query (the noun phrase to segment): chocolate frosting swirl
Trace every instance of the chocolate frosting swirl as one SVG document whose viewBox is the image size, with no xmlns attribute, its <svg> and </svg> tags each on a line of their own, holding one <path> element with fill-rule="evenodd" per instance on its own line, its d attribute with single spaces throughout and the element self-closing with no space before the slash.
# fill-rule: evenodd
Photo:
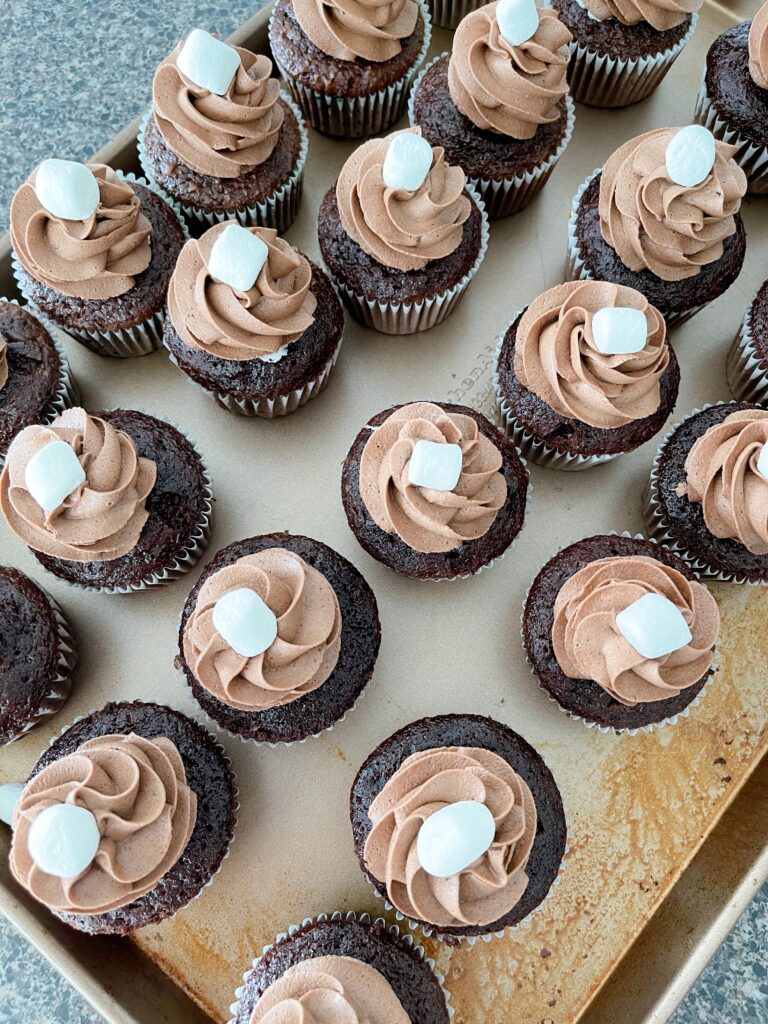
<svg viewBox="0 0 768 1024">
<path fill-rule="evenodd" d="M 375 62 L 387 61 L 401 53 L 402 41 L 414 32 L 418 17 L 418 6 L 415 0 L 325 0 L 293 0 L 293 7 L 301 29 L 321 51 L 339 60 L 353 61 L 358 58 Z"/>
<path fill-rule="evenodd" d="M 183 643 L 185 660 L 202 686 L 218 700 L 231 707 L 250 712 L 256 712 L 287 704 L 321 686 L 333 674 L 340 652 L 341 613 L 336 593 L 327 578 L 294 553 L 282 548 L 271 548 L 241 558 L 217 571 L 205 580 L 184 630 Z M 240 588 L 248 588 L 260 596 L 277 618 L 277 637 L 269 649 L 254 657 L 244 657 L 236 653 L 215 629 L 212 612 L 217 601 L 227 593 Z"/>
<path fill-rule="evenodd" d="M 10 232 L 13 248 L 23 268 L 36 280 L 62 294 L 86 300 L 93 299 L 103 301 L 123 294 L 133 287 L 136 276 L 147 269 L 151 261 L 150 222 L 141 211 L 139 200 L 130 184 L 105 165 L 91 164 L 90 169 L 98 181 L 100 201 L 92 216 L 83 220 L 66 220 L 49 213 L 38 200 L 35 190 L 36 170 L 15 194 L 10 207 Z"/>
<path fill-rule="evenodd" d="M 633 271 L 649 270 L 662 280 L 677 281 L 695 276 L 704 266 L 721 258 L 724 241 L 736 232 L 735 216 L 748 186 L 745 174 L 733 159 L 736 148 L 716 140 L 716 159 L 711 171 L 700 185 L 689 187 L 677 185 L 668 177 L 665 162 L 666 147 L 679 128 L 655 129 L 631 140 L 614 152 L 603 168 L 600 185 L 599 212 L 601 231 L 606 242 L 613 247 L 626 267 Z"/>
<path fill-rule="evenodd" d="M 530 303 L 517 328 L 514 359 L 515 373 L 521 384 L 540 398 L 559 414 L 601 429 L 616 428 L 651 415 L 658 409 L 661 400 L 660 381 L 669 363 L 669 350 L 664 319 L 640 292 L 628 287 L 602 282 L 568 282 L 549 290 Z M 592 316 L 602 308 L 627 307 L 640 310 L 646 315 L 647 343 L 639 353 L 604 355 L 596 347 L 592 332 Z"/>
<path fill-rule="evenodd" d="M 635 25 L 644 21 L 658 31 L 666 31 L 680 25 L 687 17 L 701 9 L 703 0 L 578 0 L 596 20 L 602 21 L 614 19 L 625 25 Z"/>
<path fill-rule="evenodd" d="M 768 555 L 768 480 L 758 471 L 757 464 L 763 447 L 768 441 L 768 410 L 748 409 L 731 413 L 722 423 L 711 426 L 693 445 L 685 462 L 686 482 L 683 486 L 690 501 L 700 503 L 707 528 L 716 538 L 737 540 L 754 555 Z"/>
<path fill-rule="evenodd" d="M 570 678 L 593 680 L 615 700 L 627 706 L 668 699 L 702 679 L 711 668 L 720 622 L 718 606 L 706 587 L 648 556 L 616 557 L 600 559 L 585 566 L 566 581 L 555 599 L 552 637 L 554 653 L 564 674 Z M 692 634 L 691 642 L 679 650 L 655 659 L 644 658 L 623 636 L 616 623 L 616 616 L 634 602 L 647 594 L 657 594 L 667 598 L 679 609 Z"/>
<path fill-rule="evenodd" d="M 420 188 L 414 192 L 403 189 L 390 189 L 385 186 L 382 175 L 383 163 L 392 136 L 368 141 L 356 149 L 343 166 L 336 187 L 336 195 L 343 230 L 370 256 L 385 266 L 408 272 L 421 269 L 430 261 L 448 256 L 459 246 L 463 233 L 462 226 L 471 213 L 471 201 L 464 191 L 466 179 L 461 168 L 446 165 L 442 147 L 434 147 L 432 166 Z M 421 135 L 419 126 L 407 130 Z"/>
<path fill-rule="evenodd" d="M 226 93 L 221 97 L 193 83 L 177 66 L 182 43 L 158 66 L 153 81 L 153 111 L 156 122 L 166 144 L 190 168 L 202 174 L 222 178 L 237 178 L 255 169 L 269 158 L 277 144 L 284 117 L 284 108 L 279 101 L 279 81 L 271 77 L 272 63 L 268 57 L 235 46 L 241 62 Z"/>
<path fill-rule="evenodd" d="M 78 914 L 102 914 L 127 905 L 150 891 L 180 859 L 194 828 L 197 812 L 197 795 L 188 787 L 182 757 L 173 742 L 164 736 L 149 739 L 133 734 L 103 736 L 87 741 L 73 753 L 50 764 L 26 784 L 15 810 L 10 865 L 15 878 L 39 901 L 56 911 Z M 38 814 L 48 807 L 65 803 L 85 808 L 94 815 L 101 837 L 95 858 L 86 870 L 74 878 L 64 879 L 47 874 L 33 862 L 28 845 L 30 827 Z"/>
<path fill-rule="evenodd" d="M 759 8 L 752 21 L 749 32 L 748 39 L 749 69 L 752 80 L 760 89 L 768 89 L 768 1 Z"/>
<path fill-rule="evenodd" d="M 468 14 L 460 23 L 455 34 L 449 65 L 448 78 L 450 95 L 457 108 L 479 128 L 518 139 L 532 139 L 540 126 L 557 120 L 560 115 L 560 103 L 568 90 L 566 71 L 570 53 L 569 46 L 572 36 L 553 10 L 539 10 L 539 24 L 534 36 L 516 47 L 504 39 L 495 16 L 496 3 L 491 3 Z"/>
<path fill-rule="evenodd" d="M 446 412 L 438 405 L 422 402 L 400 407 L 372 432 L 361 455 L 359 484 L 362 500 L 374 521 L 385 532 L 396 535 L 412 549 L 423 553 L 451 551 L 486 534 L 507 500 L 507 485 L 502 470 L 503 461 L 500 451 L 480 431 L 475 420 L 465 415 Z M 409 481 L 409 468 L 412 451 L 418 440 L 460 445 L 463 457 L 460 479 L 453 491 L 442 491 L 413 485 Z"/>
<path fill-rule="evenodd" d="M 249 1019 L 249 1024 L 338 1024 L 413 1024 L 387 979 L 373 966 L 355 957 L 336 955 L 325 955 L 299 961 L 291 966 L 265 990 L 258 1000 Z"/>
<path fill-rule="evenodd" d="M 133 441 L 125 432 L 116 429 L 103 419 L 90 415 L 80 408 L 67 410 L 48 426 L 35 425 L 25 428 L 12 440 L 0 480 L 0 508 L 12 531 L 32 549 L 54 557 L 76 562 L 88 562 L 114 559 L 126 554 L 137 544 L 148 515 L 145 502 L 155 483 L 157 466 L 152 460 L 139 456 Z M 45 512 L 30 495 L 25 482 L 26 467 L 32 457 L 50 442 L 62 439 L 72 447 L 86 475 L 86 480 L 54 510 Z"/>
<path fill-rule="evenodd" d="M 302 336 L 313 324 L 317 300 L 310 290 L 312 271 L 309 261 L 271 228 L 252 227 L 248 230 L 263 240 L 268 250 L 267 259 L 253 287 L 248 292 L 241 292 L 210 276 L 208 265 L 212 247 L 218 237 L 229 227 L 229 222 L 213 226 L 199 238 L 188 241 L 181 251 L 169 285 L 168 308 L 174 329 L 187 345 L 224 359 L 236 361 L 259 359 L 271 361 L 284 355 L 287 346 Z"/>
<path fill-rule="evenodd" d="M 0 332 L 0 390 L 5 387 L 8 379 L 7 342 L 4 336 Z"/>
<path fill-rule="evenodd" d="M 444 747 L 418 752 L 408 757 L 391 777 L 367 810 L 372 826 L 364 847 L 364 862 L 369 873 L 386 885 L 387 897 L 399 912 L 438 927 L 485 926 L 503 918 L 519 901 L 528 886 L 528 877 L 525 870 L 536 833 L 537 813 L 533 797 L 526 783 L 501 756 L 480 747 Z M 480 802 L 490 810 L 496 824 L 495 837 L 488 851 L 459 873 L 444 878 L 430 875 L 418 863 L 417 835 L 424 820 L 447 805 L 468 800 Z"/>
</svg>

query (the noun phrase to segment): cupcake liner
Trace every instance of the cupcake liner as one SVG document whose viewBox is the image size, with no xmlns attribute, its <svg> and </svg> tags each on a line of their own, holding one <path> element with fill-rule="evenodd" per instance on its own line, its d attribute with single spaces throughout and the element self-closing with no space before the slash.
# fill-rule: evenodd
<svg viewBox="0 0 768 1024">
<path fill-rule="evenodd" d="M 210 211 L 182 202 L 169 194 L 152 178 L 151 164 L 147 156 L 144 142 L 146 130 L 153 111 L 149 109 L 142 120 L 137 137 L 137 147 L 140 162 L 146 176 L 153 184 L 156 191 L 171 204 L 179 209 L 191 229 L 198 234 L 219 223 L 235 219 L 244 226 L 257 226 L 273 228 L 283 235 L 297 215 L 303 191 L 303 177 L 308 148 L 308 133 L 300 110 L 290 97 L 281 91 L 280 98 L 287 104 L 297 120 L 300 134 L 300 146 L 298 158 L 289 178 L 270 195 L 254 205 L 231 211 Z"/>
<path fill-rule="evenodd" d="M 483 0 L 428 0 L 433 26 L 450 30 L 454 30 L 459 24 L 463 18 L 483 5 Z"/>
<path fill-rule="evenodd" d="M 313 917 L 304 918 L 300 924 L 290 925 L 285 932 L 278 933 L 273 943 L 263 946 L 261 956 L 253 958 L 250 968 L 243 973 L 243 986 L 238 987 L 235 992 L 236 1001 L 231 1004 L 229 1009 L 232 1016 L 228 1024 L 234 1024 L 238 1015 L 245 983 L 253 970 L 257 968 L 263 956 L 271 950 L 273 946 L 293 935 L 303 927 L 327 921 L 347 921 L 384 926 L 388 933 L 399 939 L 415 953 L 432 971 L 443 993 L 449 1018 L 453 1019 L 455 1010 L 450 1001 L 450 995 L 445 986 L 445 978 L 436 968 L 435 960 L 428 957 L 423 947 L 415 943 L 411 935 L 404 935 L 397 926 L 380 917 L 373 918 L 367 913 L 334 911 L 330 914 L 323 913 Z"/>
<path fill-rule="evenodd" d="M 434 295 L 428 296 L 420 302 L 411 304 L 390 302 L 384 303 L 369 299 L 355 292 L 328 271 L 344 303 L 354 318 L 364 325 L 389 335 L 409 335 L 428 330 L 445 320 L 458 305 L 470 282 L 477 272 L 484 258 L 487 249 L 489 236 L 489 222 L 483 203 L 474 187 L 468 182 L 465 189 L 480 210 L 482 218 L 480 247 L 474 263 L 467 273 L 452 287 Z"/>
<path fill-rule="evenodd" d="M 548 180 L 571 139 L 575 122 L 575 106 L 570 96 L 566 94 L 566 128 L 565 133 L 556 151 L 534 168 L 522 174 L 511 178 L 493 179 L 481 177 L 468 177 L 469 182 L 482 200 L 489 219 L 500 219 L 522 211 L 532 201 Z M 408 108 L 409 123 L 414 127 L 418 124 L 415 113 L 415 96 L 423 78 L 434 64 L 449 54 L 443 53 L 433 58 L 421 71 L 417 77 L 409 97 Z"/>
<path fill-rule="evenodd" d="M 111 331 L 87 330 L 57 323 L 59 330 L 99 355 L 120 358 L 131 358 L 148 354 L 161 347 L 164 321 L 164 306 L 139 324 L 129 328 L 121 328 Z M 143 185 L 164 200 L 172 209 L 182 229 L 185 239 L 190 238 L 180 207 L 152 182 L 136 175 L 115 170 L 116 175 L 126 181 Z M 17 286 L 33 313 L 41 319 L 47 315 L 39 309 L 32 296 L 25 290 L 23 269 L 14 251 L 12 257 L 12 269 Z"/>
<path fill-rule="evenodd" d="M 717 109 L 706 91 L 705 73 L 702 78 L 694 112 L 694 120 L 710 130 L 716 138 L 737 148 L 734 158 L 744 171 L 748 179 L 748 192 L 754 194 L 768 194 L 768 146 L 756 144 L 743 136 L 735 129 L 731 128 Z"/>
<path fill-rule="evenodd" d="M 738 331 L 729 350 L 726 363 L 726 371 L 730 390 L 737 401 L 765 404 L 768 400 L 768 370 L 756 352 L 751 331 L 751 309 L 756 296 L 753 296 L 745 312 Z"/>
<path fill-rule="evenodd" d="M 418 69 L 425 57 L 431 40 L 431 18 L 424 0 L 417 0 L 423 20 L 424 34 L 421 48 L 413 64 L 400 80 L 377 92 L 355 97 L 334 96 L 314 90 L 302 84 L 287 71 L 273 55 L 273 60 L 293 98 L 302 110 L 310 126 L 326 135 L 345 138 L 360 138 L 381 133 L 393 126 L 404 115 L 409 90 Z M 274 11 L 270 18 L 269 29 L 271 37 Z"/>
<path fill-rule="evenodd" d="M 631 59 L 623 59 L 594 51 L 576 41 L 572 42 L 568 74 L 571 96 L 578 102 L 598 108 L 615 108 L 627 106 L 644 100 L 657 88 L 693 34 L 698 20 L 698 13 L 693 13 L 688 31 L 675 46 L 658 54 Z"/>
</svg>

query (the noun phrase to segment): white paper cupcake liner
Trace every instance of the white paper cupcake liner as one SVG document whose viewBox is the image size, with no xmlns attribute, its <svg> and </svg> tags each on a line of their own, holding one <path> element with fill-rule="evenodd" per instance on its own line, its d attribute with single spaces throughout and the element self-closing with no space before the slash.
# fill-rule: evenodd
<svg viewBox="0 0 768 1024">
<path fill-rule="evenodd" d="M 431 12 L 433 26 L 450 30 L 454 30 L 459 24 L 463 18 L 483 5 L 483 0 L 428 0 Z"/>
<path fill-rule="evenodd" d="M 381 917 L 373 918 L 367 913 L 334 911 L 330 914 L 323 913 L 313 917 L 304 918 L 300 924 L 291 924 L 285 932 L 278 933 L 273 943 L 263 946 L 261 956 L 253 959 L 250 967 L 243 974 L 243 985 L 237 988 L 235 992 L 236 1001 L 231 1004 L 229 1009 L 232 1016 L 228 1024 L 235 1024 L 240 1008 L 240 1001 L 244 991 L 244 987 L 252 971 L 258 968 L 262 958 L 266 954 L 277 944 L 294 935 L 303 927 L 328 921 L 347 921 L 384 926 L 389 934 L 400 940 L 408 947 L 430 968 L 438 983 L 443 994 L 449 1019 L 453 1019 L 454 1009 L 450 1002 L 450 995 L 445 986 L 445 978 L 436 968 L 435 960 L 428 957 L 424 948 L 416 943 L 411 935 L 403 935 L 397 925 L 391 924 Z"/>
<path fill-rule="evenodd" d="M 726 363 L 726 371 L 730 390 L 737 401 L 768 404 L 768 370 L 756 352 L 751 331 L 751 311 L 755 297 L 754 295 L 746 310 L 737 333 L 729 350 Z"/>
<path fill-rule="evenodd" d="M 644 100 L 657 88 L 694 33 L 698 19 L 698 13 L 693 13 L 688 31 L 674 47 L 660 53 L 632 59 L 624 59 L 606 54 L 601 54 L 574 40 L 571 44 L 571 56 L 568 68 L 568 76 L 571 95 L 578 102 L 598 108 L 615 108 L 627 106 Z"/>
<path fill-rule="evenodd" d="M 763 194 L 768 193 L 768 145 L 758 145 L 742 136 L 738 131 L 729 127 L 726 121 L 721 115 L 708 95 L 706 89 L 705 75 L 703 74 L 694 112 L 694 120 L 710 130 L 716 138 L 737 148 L 734 158 L 744 171 L 748 179 L 748 193 Z"/>
<path fill-rule="evenodd" d="M 381 133 L 394 125 L 404 115 L 409 90 L 415 76 L 428 51 L 431 38 L 431 18 L 424 0 L 417 0 L 424 24 L 424 34 L 421 48 L 413 64 L 400 80 L 377 92 L 354 97 L 333 96 L 309 88 L 293 77 L 273 55 L 273 60 L 293 98 L 302 110 L 310 126 L 324 134 L 336 137 L 351 138 L 360 138 Z M 269 25 L 270 37 L 272 33 L 273 12 Z"/>
<path fill-rule="evenodd" d="M 169 194 L 153 179 L 151 163 L 147 155 L 144 141 L 148 124 L 153 112 L 150 107 L 142 120 L 137 137 L 137 149 L 142 169 L 157 191 L 170 203 L 178 207 L 192 230 L 199 234 L 216 224 L 235 219 L 244 226 L 256 226 L 273 228 L 283 235 L 297 215 L 303 191 L 303 178 L 308 149 L 308 134 L 300 108 L 282 91 L 279 96 L 288 106 L 296 118 L 300 134 L 300 147 L 297 161 L 288 179 L 262 201 L 254 205 L 231 211 L 209 211 L 193 205 L 184 203 Z"/>
<path fill-rule="evenodd" d="M 479 177 L 468 177 L 469 182 L 482 200 L 489 219 L 501 219 L 521 211 L 532 201 L 548 180 L 571 139 L 575 122 L 575 106 L 570 96 L 566 94 L 566 130 L 557 150 L 539 165 L 523 174 L 512 178 L 494 179 Z M 449 54 L 441 53 L 423 67 L 416 79 L 408 101 L 408 113 L 410 125 L 416 126 L 418 122 L 415 113 L 415 96 L 424 77 L 431 68 Z"/>
</svg>

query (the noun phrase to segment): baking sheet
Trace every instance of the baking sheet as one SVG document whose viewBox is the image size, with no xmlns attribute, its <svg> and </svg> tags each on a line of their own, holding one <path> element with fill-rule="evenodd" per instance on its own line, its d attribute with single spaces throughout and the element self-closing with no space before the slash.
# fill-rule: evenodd
<svg viewBox="0 0 768 1024">
<path fill-rule="evenodd" d="M 363 879 L 352 850 L 345 799 L 358 765 L 380 740 L 415 717 L 445 711 L 485 712 L 513 726 L 539 749 L 559 781 L 569 818 L 572 847 L 557 893 L 531 925 L 506 938 L 458 952 L 427 942 L 453 994 L 457 1024 L 500 1024 L 509 1020 L 566 1024 L 581 1016 L 757 764 L 766 746 L 768 640 L 764 630 L 768 594 L 757 589 L 716 587 L 724 618 L 723 669 L 700 707 L 675 727 L 639 737 L 606 737 L 571 721 L 535 687 L 519 643 L 519 608 L 531 577 L 556 548 L 591 532 L 642 528 L 639 506 L 653 451 L 652 444 L 612 465 L 568 477 L 533 468 L 534 493 L 526 528 L 504 561 L 475 580 L 437 586 L 399 579 L 363 554 L 348 530 L 339 499 L 339 467 L 358 428 L 375 412 L 396 402 L 426 398 L 449 399 L 491 411 L 490 372 L 495 339 L 516 310 L 563 277 L 567 214 L 575 188 L 621 141 L 650 127 L 689 121 L 706 47 L 733 19 L 721 5 L 706 6 L 696 35 L 655 97 L 639 107 L 611 113 L 578 108 L 574 139 L 541 198 L 524 214 L 494 225 L 486 261 L 455 316 L 426 335 L 400 339 L 376 335 L 349 322 L 340 360 L 325 394 L 282 423 L 245 420 L 219 409 L 158 354 L 134 362 L 104 361 L 72 342 L 68 351 L 88 407 L 132 406 L 169 416 L 198 440 L 212 472 L 218 501 L 211 552 L 242 536 L 279 529 L 308 533 L 335 546 L 364 572 L 379 598 L 384 637 L 377 671 L 362 703 L 335 731 L 286 750 L 255 747 L 224 738 L 239 777 L 242 804 L 238 841 L 213 888 L 170 921 L 136 934 L 131 945 L 90 941 L 53 927 L 54 946 L 45 939 L 54 921 L 22 897 L 3 864 L 1 903 L 114 1021 L 195 1019 L 175 989 L 158 983 L 154 961 L 216 1020 L 224 1021 L 239 974 L 276 932 L 307 915 L 338 909 L 379 911 L 382 906 Z M 63 604 L 81 643 L 82 661 L 72 696 L 62 713 L 0 755 L 0 782 L 25 775 L 53 730 L 111 698 L 157 698 L 201 718 L 173 664 L 177 620 L 194 575 L 162 592 L 106 599 L 80 594 L 46 576 L 44 583 Z M 726 350 L 748 299 L 763 279 L 768 250 L 765 203 L 745 202 L 749 254 L 742 276 L 723 298 L 672 336 L 684 375 L 675 419 L 702 402 L 729 398 L 723 370 Z M 313 220 L 321 196 L 354 146 L 312 134 L 304 206 L 287 236 L 311 256 L 319 256 Z M 40 577 L 38 563 L 1 527 L 0 558 Z M 606 1020 L 636 1020 L 657 1010 L 640 996 L 626 1016 L 611 1016 L 610 985 L 593 1010 L 608 998 Z M 730 892 L 754 870 L 755 860 L 733 857 L 745 871 L 722 889 Z M 263 46 L 262 16 L 242 35 Z M 436 31 L 433 52 L 448 48 L 450 34 Z M 742 824 L 749 849 L 755 832 L 747 812 Z M 613 998 L 630 998 L 626 985 Z"/>
</svg>

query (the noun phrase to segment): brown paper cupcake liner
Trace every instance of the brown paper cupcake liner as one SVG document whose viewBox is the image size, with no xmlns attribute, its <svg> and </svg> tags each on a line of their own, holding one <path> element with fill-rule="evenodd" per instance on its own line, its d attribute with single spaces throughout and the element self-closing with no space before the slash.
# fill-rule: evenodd
<svg viewBox="0 0 768 1024">
<path fill-rule="evenodd" d="M 459 24 L 463 18 L 483 5 L 483 0 L 428 0 L 433 26 L 450 30 L 454 30 Z"/>
<path fill-rule="evenodd" d="M 726 363 L 726 372 L 730 390 L 737 401 L 764 404 L 768 403 L 768 370 L 756 352 L 751 331 L 751 309 L 755 296 L 753 296 L 741 322 L 739 329 L 728 352 Z"/>
<path fill-rule="evenodd" d="M 744 171 L 748 180 L 748 192 L 754 194 L 768 194 L 768 145 L 758 145 L 742 136 L 737 130 L 730 127 L 707 94 L 705 77 L 703 74 L 694 112 L 694 120 L 710 130 L 716 138 L 737 148 L 734 158 Z"/>
</svg>

